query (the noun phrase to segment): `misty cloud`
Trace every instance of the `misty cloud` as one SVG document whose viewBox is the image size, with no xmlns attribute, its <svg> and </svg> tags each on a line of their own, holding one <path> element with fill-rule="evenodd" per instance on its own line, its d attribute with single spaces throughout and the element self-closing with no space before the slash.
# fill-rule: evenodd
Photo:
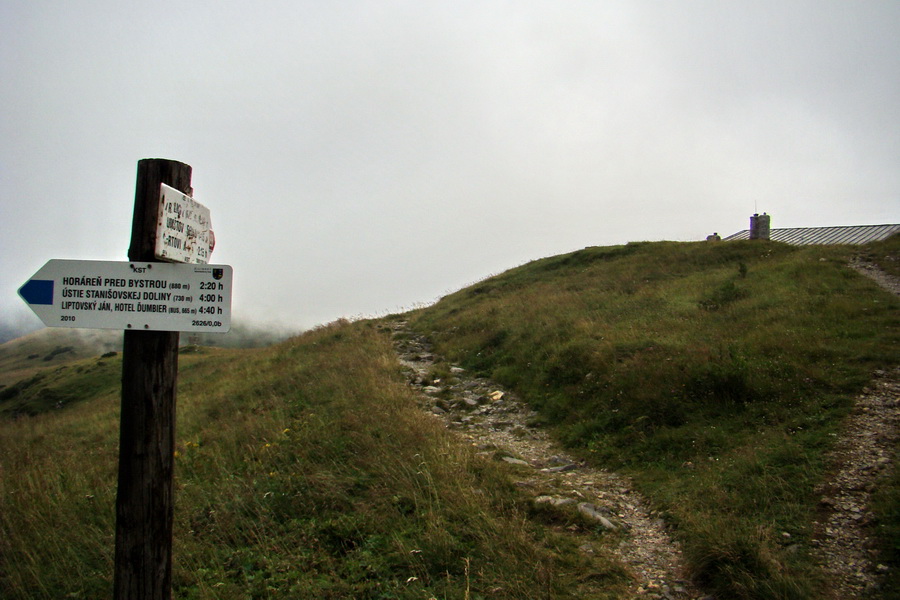
<svg viewBox="0 0 900 600">
<path fill-rule="evenodd" d="M 122 260 L 127 250 L 137 160 L 147 157 L 173 158 L 193 165 L 195 197 L 211 208 L 218 244 L 213 260 L 235 266 L 235 317 L 306 327 L 342 316 L 380 313 L 414 305 L 528 260 L 586 246 L 659 239 L 695 240 L 745 229 L 751 212 L 769 211 L 776 227 L 900 222 L 900 118 L 899 4 L 892 2 L 529 2 L 391 3 L 359 1 L 334 5 L 309 2 L 261 2 L 250 11 L 218 3 L 92 3 L 88 6 L 7 3 L 0 7 L 0 103 L 2 227 L 4 318 L 28 312 L 14 291 L 47 260 L 53 258 Z"/>
</svg>

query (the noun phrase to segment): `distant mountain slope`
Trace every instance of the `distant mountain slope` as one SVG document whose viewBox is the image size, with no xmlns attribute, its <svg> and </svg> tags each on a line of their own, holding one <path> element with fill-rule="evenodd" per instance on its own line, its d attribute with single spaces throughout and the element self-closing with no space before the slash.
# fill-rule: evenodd
<svg viewBox="0 0 900 600">
<path fill-rule="evenodd" d="M 0 345 L 0 385 L 8 385 L 47 367 L 57 366 L 77 359 L 86 358 L 121 349 L 122 332 L 117 331 L 56 328 L 46 328 L 12 340 Z"/>
<path fill-rule="evenodd" d="M 2 344 L 37 330 L 37 326 L 30 323 L 25 324 L 20 321 L 17 322 L 0 321 L 0 344 Z"/>
<path fill-rule="evenodd" d="M 44 328 L 0 344 L 0 386 L 9 385 L 42 369 L 67 363 L 73 360 L 96 356 L 113 351 L 118 352 L 122 346 L 123 332 L 114 330 L 54 328 Z M 236 348 L 248 348 L 268 346 L 283 340 L 296 332 L 288 329 L 253 325 L 238 322 L 233 324 L 231 332 L 224 334 L 181 334 L 181 344 Z"/>
</svg>

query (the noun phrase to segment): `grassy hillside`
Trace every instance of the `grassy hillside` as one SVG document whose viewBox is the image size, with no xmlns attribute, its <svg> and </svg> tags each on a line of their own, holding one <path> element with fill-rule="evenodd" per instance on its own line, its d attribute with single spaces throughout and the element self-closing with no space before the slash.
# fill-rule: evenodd
<svg viewBox="0 0 900 600">
<path fill-rule="evenodd" d="M 262 351 L 191 348 L 180 356 L 178 427 L 174 598 L 303 598 L 616 598 L 625 584 L 623 571 L 611 559 L 580 554 L 575 544 L 528 521 L 524 504 L 496 464 L 478 457 L 418 409 L 393 356 L 389 335 L 366 323 L 336 324 Z M 118 390 L 114 386 L 98 386 L 95 399 L 34 417 L 0 421 L 0 595 L 5 599 L 107 598 L 111 589 L 114 523 Z M 58 374 L 77 386 L 76 366 Z M 115 371 L 120 357 L 105 358 Z"/>
<path fill-rule="evenodd" d="M 122 351 L 122 331 L 55 328 L 46 328 L 0 344 L 0 415 L 35 414 L 93 397 L 95 385 L 104 386 L 120 378 L 120 370 L 104 371 L 99 366 L 110 362 L 93 364 L 97 356 L 108 358 Z M 227 334 L 182 334 L 181 341 L 182 347 L 196 345 L 226 348 L 254 348 L 272 345 L 289 337 L 286 331 L 237 322 Z M 61 373 L 70 368 L 83 375 L 80 382 L 73 382 Z"/>
<path fill-rule="evenodd" d="M 82 359 L 121 349 L 122 333 L 117 331 L 95 330 L 81 330 L 58 328 L 46 328 L 9 341 L 0 345 L 0 389 L 45 370 L 49 367 L 58 367 L 78 359 Z"/>
<path fill-rule="evenodd" d="M 566 444 L 598 466 L 623 470 L 662 511 L 682 542 L 697 581 L 720 598 L 820 599 L 829 587 L 809 554 L 818 498 L 814 488 L 829 476 L 823 455 L 832 445 L 854 396 L 875 369 L 899 363 L 898 300 L 845 266 L 853 248 L 797 248 L 766 242 L 642 243 L 585 250 L 532 262 L 447 297 L 407 316 L 450 359 L 515 389 Z M 626 573 L 610 555 L 617 537 L 598 532 L 608 551 L 589 556 L 578 551 L 578 542 L 553 532 L 572 523 L 538 522 L 499 464 L 483 460 L 418 409 L 394 358 L 388 334 L 376 322 L 336 323 L 269 348 L 246 350 L 188 347 L 180 355 L 176 476 L 175 597 L 192 599 L 269 598 L 625 598 Z M 45 364 L 0 389 L 0 597 L 11 598 L 105 598 L 111 589 L 120 355 Z M 900 572 L 894 532 L 900 531 L 900 478 L 896 477 L 877 493 L 885 563 Z M 873 259 L 892 265 L 900 253 L 900 239 L 864 249 Z M 19 355 L 5 365 L 39 361 Z"/>
<path fill-rule="evenodd" d="M 851 248 L 795 247 L 765 242 L 715 243 L 643 243 L 585 250 L 529 263 L 447 297 L 416 314 L 413 325 L 434 339 L 438 350 L 468 368 L 493 377 L 526 397 L 563 440 L 592 462 L 628 472 L 651 499 L 666 510 L 684 544 L 696 579 L 726 598 L 821 598 L 824 582 L 808 554 L 818 498 L 813 489 L 826 475 L 823 454 L 830 446 L 853 397 L 869 379 L 874 369 L 898 364 L 898 300 L 846 267 Z M 896 240 L 867 250 L 874 257 L 896 256 Z"/>
</svg>

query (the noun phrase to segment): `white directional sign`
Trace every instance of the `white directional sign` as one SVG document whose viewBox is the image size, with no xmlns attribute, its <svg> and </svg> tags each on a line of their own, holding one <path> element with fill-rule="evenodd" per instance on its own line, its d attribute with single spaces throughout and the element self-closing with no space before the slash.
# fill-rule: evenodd
<svg viewBox="0 0 900 600">
<path fill-rule="evenodd" d="M 231 326 L 232 267 L 227 265 L 204 265 L 167 263 L 66 260 L 53 259 L 49 261 L 19 289 L 19 294 L 46 326 L 78 328 L 123 329 L 225 333 Z"/>
<path fill-rule="evenodd" d="M 214 238 L 211 228 L 210 210 L 192 198 L 167 185 L 161 184 L 155 252 L 157 259 L 175 262 L 198 264 L 208 264 L 214 244 Z"/>
</svg>

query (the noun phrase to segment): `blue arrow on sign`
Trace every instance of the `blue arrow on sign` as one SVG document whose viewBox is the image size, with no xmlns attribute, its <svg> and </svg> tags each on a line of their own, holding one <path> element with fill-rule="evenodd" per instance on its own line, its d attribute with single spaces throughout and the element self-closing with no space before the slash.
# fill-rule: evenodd
<svg viewBox="0 0 900 600">
<path fill-rule="evenodd" d="M 29 304 L 36 305 L 53 305 L 54 280 L 36 280 L 32 279 L 25 283 L 18 291 L 19 295 Z"/>
</svg>

